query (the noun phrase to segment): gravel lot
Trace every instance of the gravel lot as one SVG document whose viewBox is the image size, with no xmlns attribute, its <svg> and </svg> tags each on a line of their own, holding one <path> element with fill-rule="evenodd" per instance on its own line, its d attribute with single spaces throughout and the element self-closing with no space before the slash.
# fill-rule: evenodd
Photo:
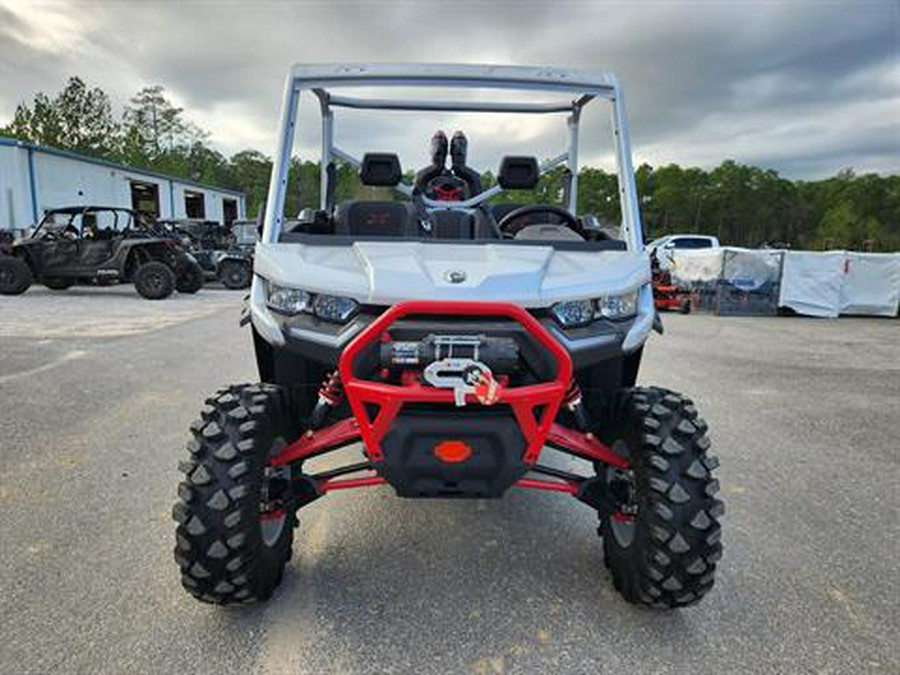
<svg viewBox="0 0 900 675">
<path fill-rule="evenodd" d="M 640 380 L 690 393 L 708 422 L 722 469 L 725 553 L 715 589 L 699 606 L 667 615 L 636 608 L 619 599 L 604 568 L 592 511 L 559 495 L 514 491 L 499 501 L 411 501 L 396 499 L 388 487 L 326 497 L 304 510 L 285 584 L 268 605 L 229 610 L 199 604 L 182 591 L 171 553 L 174 523 L 169 519 L 186 432 L 205 395 L 221 385 L 255 379 L 249 333 L 237 327 L 241 294 L 214 289 L 154 304 L 125 287 L 55 292 L 33 289 L 21 297 L 0 297 L 0 509 L 0 632 L 0 673 L 520 673 L 524 672 L 705 673 L 900 673 L 900 441 L 900 322 L 892 320 L 724 319 L 699 315 L 664 317 L 667 335 L 650 340 Z"/>
</svg>

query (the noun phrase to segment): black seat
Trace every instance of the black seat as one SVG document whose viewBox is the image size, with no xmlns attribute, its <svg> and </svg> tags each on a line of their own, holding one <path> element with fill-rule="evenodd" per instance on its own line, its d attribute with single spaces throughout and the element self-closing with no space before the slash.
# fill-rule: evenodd
<svg viewBox="0 0 900 675">
<path fill-rule="evenodd" d="M 418 237 L 416 221 L 410 204 L 403 202 L 379 201 L 349 201 L 341 203 L 337 210 L 335 222 L 335 231 L 337 235 L 358 236 Z"/>
<path fill-rule="evenodd" d="M 475 234 L 475 220 L 470 213 L 456 210 L 439 209 L 432 212 L 431 218 L 434 229 L 433 235 L 434 239 L 473 239 Z"/>
</svg>

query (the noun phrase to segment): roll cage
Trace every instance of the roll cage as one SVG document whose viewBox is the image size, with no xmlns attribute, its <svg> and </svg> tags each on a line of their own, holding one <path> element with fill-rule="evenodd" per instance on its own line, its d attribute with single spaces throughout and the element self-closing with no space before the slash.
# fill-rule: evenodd
<svg viewBox="0 0 900 675">
<path fill-rule="evenodd" d="M 79 206 L 77 207 L 64 207 L 47 210 L 31 234 L 30 239 L 38 238 L 40 233 L 45 230 L 62 231 L 70 227 L 77 230 L 79 239 L 84 236 L 83 227 L 83 219 L 86 214 L 109 213 L 112 217 L 111 230 L 116 233 L 123 234 L 137 230 L 144 232 L 153 232 L 153 227 L 138 212 L 122 207 L 98 206 Z M 57 216 L 64 216 L 63 221 L 58 220 Z M 81 220 L 77 220 L 80 215 Z"/>
<path fill-rule="evenodd" d="M 538 114 L 567 114 L 568 146 L 564 152 L 543 162 L 539 167 L 542 174 L 558 166 L 566 165 L 569 175 L 567 210 L 574 215 L 577 208 L 579 126 L 583 107 L 597 99 L 610 101 L 621 209 L 622 238 L 631 252 L 643 251 L 642 231 L 630 149 L 630 139 L 622 91 L 617 79 L 612 73 L 541 67 L 443 64 L 360 64 L 299 65 L 293 67 L 286 81 L 279 129 L 280 133 L 269 188 L 261 243 L 277 243 L 286 219 L 283 213 L 290 161 L 296 129 L 300 94 L 308 90 L 318 99 L 321 123 L 321 207 L 325 209 L 327 202 L 329 173 L 326 169 L 334 158 L 359 167 L 360 159 L 336 146 L 334 140 L 335 111 L 340 108 L 394 111 L 429 111 Z M 333 88 L 418 87 L 428 88 L 511 90 L 572 95 L 570 102 L 515 101 L 462 99 L 444 100 L 350 96 L 332 91 Z M 494 186 L 466 200 L 453 202 L 424 200 L 426 206 L 446 208 L 472 208 L 503 191 L 500 186 Z M 412 194 L 412 185 L 402 184 L 396 188 L 408 196 Z"/>
</svg>

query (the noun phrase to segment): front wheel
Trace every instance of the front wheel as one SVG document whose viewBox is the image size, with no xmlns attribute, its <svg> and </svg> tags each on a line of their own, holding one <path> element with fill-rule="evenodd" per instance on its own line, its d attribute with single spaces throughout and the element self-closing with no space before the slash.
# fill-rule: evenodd
<svg viewBox="0 0 900 675">
<path fill-rule="evenodd" d="M 180 568 L 185 589 L 200 600 L 217 604 L 243 603 L 268 599 L 281 581 L 285 564 L 290 559 L 296 516 L 296 505 L 289 493 L 277 489 L 279 480 L 274 474 L 269 460 L 294 438 L 283 391 L 272 385 L 240 385 L 224 389 L 208 400 L 200 419 L 191 426 L 192 437 L 187 444 L 189 459 L 179 465 L 186 478 L 178 487 L 179 499 L 172 513 L 177 522 L 175 556 Z"/>
<path fill-rule="evenodd" d="M 152 300 L 164 299 L 170 296 L 175 289 L 176 281 L 175 274 L 168 265 L 159 261 L 149 261 L 139 267 L 134 276 L 134 287 L 142 297 Z"/>
<path fill-rule="evenodd" d="M 181 293 L 194 294 L 204 287 L 204 274 L 202 268 L 197 264 L 192 262 L 185 266 L 179 275 L 176 281 L 176 290 Z"/>
<path fill-rule="evenodd" d="M 0 258 L 0 294 L 7 295 L 18 295 L 25 292 L 30 286 L 33 280 L 31 270 L 27 263 L 22 258 L 13 256 L 3 255 Z"/>
<path fill-rule="evenodd" d="M 663 608 L 673 608 L 694 604 L 713 587 L 716 564 L 722 554 L 720 518 L 724 510 L 723 503 L 715 497 L 719 490 L 719 482 L 711 476 L 719 461 L 707 452 L 710 446 L 706 433 L 707 425 L 698 415 L 690 399 L 673 392 L 657 388 L 636 388 L 627 392 L 618 409 L 612 441 L 614 450 L 630 459 L 631 471 L 607 469 L 607 482 L 618 497 L 618 510 L 601 521 L 605 560 L 617 589 L 629 602 Z"/>
</svg>

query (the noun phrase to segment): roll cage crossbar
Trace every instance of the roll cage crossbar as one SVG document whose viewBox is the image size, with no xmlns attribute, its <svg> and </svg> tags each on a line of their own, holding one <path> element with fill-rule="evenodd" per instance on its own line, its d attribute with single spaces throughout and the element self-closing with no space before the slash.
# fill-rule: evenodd
<svg viewBox="0 0 900 675">
<path fill-rule="evenodd" d="M 58 215 L 68 216 L 67 224 L 62 229 L 72 224 L 76 217 L 91 213 L 108 212 L 113 214 L 113 222 L 112 229 L 117 232 L 122 232 L 131 229 L 139 224 L 136 213 L 132 210 L 123 207 L 103 206 L 97 206 L 64 207 L 46 210 L 30 236 L 37 237 L 38 233 L 45 229 L 47 224 Z M 124 214 L 123 219 L 126 224 L 124 228 L 119 228 L 119 214 Z M 79 236 L 82 232 L 82 226 L 78 226 Z"/>
<path fill-rule="evenodd" d="M 641 251 L 643 246 L 638 205 L 622 91 L 615 76 L 611 73 L 552 68 L 442 64 L 337 64 L 333 65 L 295 65 L 286 82 L 279 130 L 280 135 L 268 193 L 262 243 L 277 243 L 284 221 L 283 209 L 301 91 L 309 91 L 318 98 L 321 118 L 321 207 L 326 208 L 329 174 L 325 169 L 335 158 L 359 168 L 360 159 L 336 146 L 334 140 L 335 109 L 546 114 L 567 113 L 568 145 L 566 151 L 540 165 L 541 174 L 565 164 L 569 175 L 566 207 L 574 216 L 577 206 L 579 127 L 582 108 L 595 99 L 608 100 L 611 105 L 611 119 L 615 145 L 622 220 L 622 236 L 631 251 Z M 476 100 L 472 99 L 434 100 L 349 96 L 332 92 L 329 88 L 351 88 L 355 87 L 438 87 L 457 89 L 516 90 L 570 95 L 572 100 L 560 102 Z M 465 201 L 435 202 L 425 199 L 426 206 L 446 208 L 472 208 L 504 190 L 496 185 Z M 412 192 L 412 185 L 400 184 L 396 189 L 409 197 Z"/>
</svg>

